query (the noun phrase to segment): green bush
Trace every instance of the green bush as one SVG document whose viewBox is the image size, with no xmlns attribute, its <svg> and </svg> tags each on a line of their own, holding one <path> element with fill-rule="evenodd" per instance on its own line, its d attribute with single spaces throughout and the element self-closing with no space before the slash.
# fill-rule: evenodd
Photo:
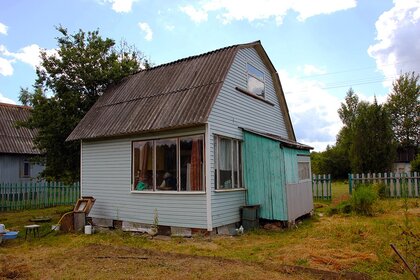
<svg viewBox="0 0 420 280">
<path fill-rule="evenodd" d="M 384 183 L 375 183 L 373 186 L 374 189 L 380 199 L 386 198 L 387 196 L 387 185 Z"/>
<path fill-rule="evenodd" d="M 343 201 L 337 206 L 340 212 L 344 214 L 349 214 L 351 213 L 353 209 L 352 205 L 350 201 L 346 200 L 347 201 Z"/>
<path fill-rule="evenodd" d="M 359 185 L 354 191 L 352 196 L 351 199 L 351 203 L 352 207 L 356 213 L 362 215 L 371 216 L 373 213 L 373 206 L 378 197 L 377 193 L 372 185 Z"/>
<path fill-rule="evenodd" d="M 411 171 L 414 172 L 420 172 L 420 152 L 418 155 L 417 153 L 417 157 L 414 160 L 410 162 L 411 166 Z"/>
</svg>

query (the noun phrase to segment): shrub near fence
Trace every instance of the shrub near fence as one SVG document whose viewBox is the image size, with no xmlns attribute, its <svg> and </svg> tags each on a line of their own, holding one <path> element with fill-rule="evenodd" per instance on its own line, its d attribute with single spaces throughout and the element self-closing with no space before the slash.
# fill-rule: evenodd
<svg viewBox="0 0 420 280">
<path fill-rule="evenodd" d="M 57 182 L 36 182 L 34 183 L 0 183 L 0 211 L 10 211 L 28 209 L 51 207 L 61 205 L 73 205 L 80 196 L 80 184 L 76 183 L 69 185 Z"/>
<path fill-rule="evenodd" d="M 313 174 L 312 177 L 312 189 L 313 197 L 314 199 L 327 200 L 331 200 L 332 198 L 331 180 L 331 176 L 330 174 L 326 175 L 317 175 Z"/>
<path fill-rule="evenodd" d="M 385 197 L 403 197 L 405 190 L 408 197 L 420 197 L 420 174 L 416 172 L 411 173 L 398 173 L 358 174 L 349 174 L 349 191 L 351 195 L 353 188 L 359 184 L 372 184 L 376 183 L 380 184 L 384 184 L 385 188 Z"/>
</svg>

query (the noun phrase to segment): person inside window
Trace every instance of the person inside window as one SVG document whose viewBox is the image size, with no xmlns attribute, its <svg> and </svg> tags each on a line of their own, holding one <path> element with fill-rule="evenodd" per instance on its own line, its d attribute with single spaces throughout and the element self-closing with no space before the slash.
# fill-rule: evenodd
<svg viewBox="0 0 420 280">
<path fill-rule="evenodd" d="M 177 182 L 176 178 L 170 174 L 172 173 L 166 172 L 163 177 L 163 180 L 161 184 L 158 189 L 161 190 L 176 190 L 177 186 Z"/>
</svg>

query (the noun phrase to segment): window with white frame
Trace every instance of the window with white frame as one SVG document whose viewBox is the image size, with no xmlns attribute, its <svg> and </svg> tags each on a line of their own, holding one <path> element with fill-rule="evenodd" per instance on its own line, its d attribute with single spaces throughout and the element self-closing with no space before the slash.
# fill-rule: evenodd
<svg viewBox="0 0 420 280">
<path fill-rule="evenodd" d="M 247 81 L 248 91 L 258 96 L 263 97 L 264 97 L 265 93 L 264 72 L 261 71 L 255 67 L 248 63 L 247 64 Z"/>
<path fill-rule="evenodd" d="M 241 147 L 241 143 L 238 139 L 233 139 L 220 136 L 215 136 L 215 179 L 216 189 L 222 190 L 225 189 L 232 189 L 243 188 L 242 177 L 242 164 Z"/>
<path fill-rule="evenodd" d="M 309 156 L 305 156 L 301 155 L 303 156 L 298 156 L 298 173 L 299 181 L 309 180 L 311 179 L 310 164 L 310 160 Z"/>
<path fill-rule="evenodd" d="M 132 144 L 132 190 L 137 191 L 204 191 L 204 139 L 203 135 L 194 135 L 190 136 L 140 141 L 134 141 Z"/>
</svg>

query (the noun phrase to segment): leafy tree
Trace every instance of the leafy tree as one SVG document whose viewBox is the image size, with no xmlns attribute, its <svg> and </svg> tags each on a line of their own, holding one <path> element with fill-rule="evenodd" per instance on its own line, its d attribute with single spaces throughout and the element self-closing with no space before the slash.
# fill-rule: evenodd
<svg viewBox="0 0 420 280">
<path fill-rule="evenodd" d="M 359 99 L 352 88 L 351 88 L 347 91 L 345 99 L 345 103 L 341 103 L 341 105 L 338 111 L 339 116 L 344 126 L 351 129 L 357 116 L 359 103 Z"/>
<path fill-rule="evenodd" d="M 418 153 L 416 158 L 412 161 L 410 163 L 411 167 L 411 171 L 414 172 L 420 172 L 420 153 Z"/>
<path fill-rule="evenodd" d="M 139 70 L 142 61 L 147 67 L 148 63 L 136 49 L 123 43 L 116 47 L 114 40 L 108 38 L 104 39 L 99 35 L 99 31 L 85 32 L 81 30 L 73 34 L 69 34 L 68 30 L 60 26 L 56 28 L 61 36 L 57 38 L 58 47 L 56 54 L 50 54 L 45 51 L 41 51 L 41 65 L 36 69 L 37 78 L 34 85 L 34 93 L 21 88 L 20 100 L 23 104 L 32 106 L 33 110 L 30 119 L 21 125 L 38 130 L 38 135 L 34 141 L 37 148 L 45 152 L 45 157 L 38 159 L 47 166 L 41 176 L 50 179 L 71 182 L 79 179 L 80 161 L 80 144 L 76 142 L 65 142 L 67 137 L 99 97 L 110 84 L 118 82 L 122 78 Z"/>
<path fill-rule="evenodd" d="M 392 126 L 396 140 L 400 146 L 405 147 L 412 146 L 417 147 L 420 143 L 420 92 L 419 75 L 413 72 L 411 73 L 406 73 L 398 78 L 393 84 L 392 92 L 390 94 L 387 101 L 386 107 L 390 114 Z"/>
<path fill-rule="evenodd" d="M 357 173 L 366 172 L 382 172 L 391 170 L 392 165 L 395 155 L 395 146 L 393 143 L 393 134 L 389 117 L 386 110 L 381 105 L 377 104 L 376 97 L 374 103 L 370 104 L 366 102 L 359 103 L 358 114 L 354 122 L 354 125 L 350 150 L 350 159 L 352 171 Z"/>
<path fill-rule="evenodd" d="M 311 161 L 312 173 L 317 174 L 331 174 L 332 178 L 336 179 L 339 178 L 343 179 L 346 178 L 349 171 L 349 165 L 348 160 L 338 146 L 327 146 L 326 150 L 322 152 L 311 152 Z"/>
</svg>

